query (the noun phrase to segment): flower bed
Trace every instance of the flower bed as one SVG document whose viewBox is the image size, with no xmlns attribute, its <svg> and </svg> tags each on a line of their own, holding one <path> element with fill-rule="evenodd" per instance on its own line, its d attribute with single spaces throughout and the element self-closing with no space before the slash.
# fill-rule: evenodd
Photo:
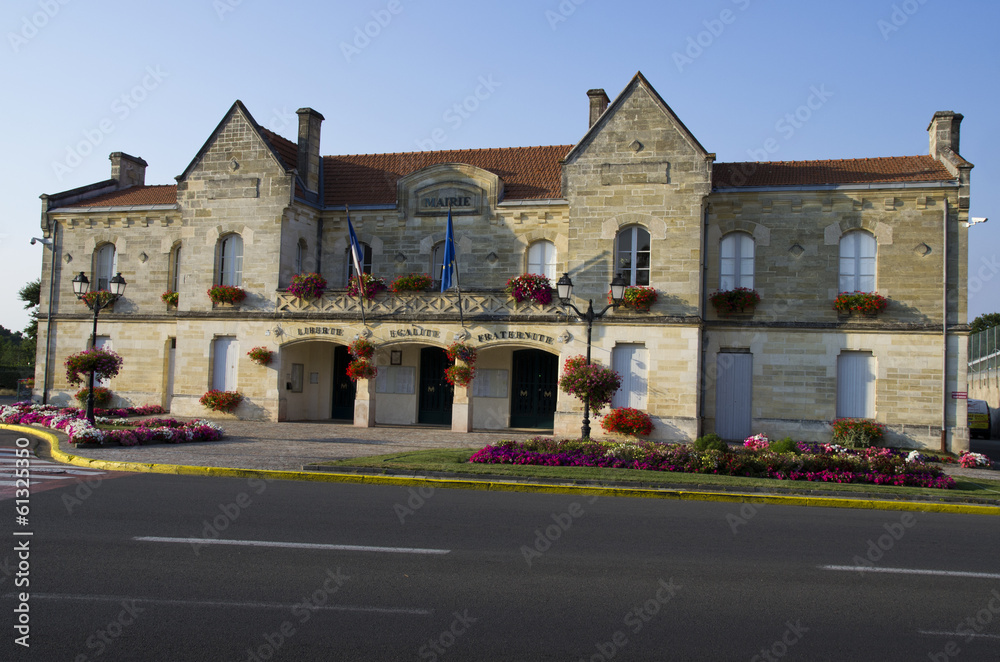
<svg viewBox="0 0 1000 662">
<path fill-rule="evenodd" d="M 796 452 L 775 452 L 769 449 L 733 449 L 728 452 L 713 450 L 698 451 L 686 444 L 669 444 L 646 441 L 613 442 L 586 440 L 556 440 L 545 438 L 534 438 L 524 442 L 504 441 L 485 447 L 470 457 L 471 463 L 598 467 L 711 474 L 790 480 L 888 485 L 949 489 L 955 487 L 954 479 L 942 473 L 941 469 L 916 460 L 907 462 L 907 453 L 891 449 L 873 448 L 855 451 L 830 444 L 796 444 Z"/>
<path fill-rule="evenodd" d="M 154 406 L 100 411 L 96 420 L 100 425 L 129 426 L 129 430 L 105 430 L 89 425 L 84 410 L 72 407 L 62 408 L 50 405 L 39 405 L 28 402 L 22 402 L 0 407 L 0 423 L 27 425 L 36 425 L 65 432 L 72 444 L 89 443 L 119 444 L 125 446 L 160 442 L 171 443 L 198 441 L 211 441 L 223 438 L 224 430 L 216 424 L 203 420 L 197 420 L 184 422 L 173 419 L 149 419 L 130 421 L 126 417 L 164 412 L 162 407 Z"/>
<path fill-rule="evenodd" d="M 243 399 L 243 395 L 237 391 L 222 391 L 213 389 L 202 395 L 199 401 L 204 407 L 214 411 L 225 412 L 231 412 L 236 409 Z"/>
<path fill-rule="evenodd" d="M 633 408 L 625 407 L 614 409 L 601 419 L 601 426 L 606 432 L 630 435 L 648 436 L 654 428 L 651 418 L 647 413 Z"/>
</svg>

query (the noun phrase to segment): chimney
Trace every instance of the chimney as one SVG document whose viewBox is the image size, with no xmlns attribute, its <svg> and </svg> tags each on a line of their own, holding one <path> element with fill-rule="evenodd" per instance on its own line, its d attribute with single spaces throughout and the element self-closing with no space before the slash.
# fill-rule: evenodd
<svg viewBox="0 0 1000 662">
<path fill-rule="evenodd" d="M 114 152 L 108 157 L 112 164 L 111 175 L 111 179 L 116 180 L 118 189 L 144 185 L 145 169 L 148 164 L 144 159 L 121 152 Z"/>
<path fill-rule="evenodd" d="M 930 155 L 940 160 L 942 152 L 946 149 L 950 149 L 955 155 L 959 155 L 960 125 L 963 119 L 963 115 L 950 111 L 938 111 L 934 115 L 928 127 Z"/>
<path fill-rule="evenodd" d="M 590 89 L 587 93 L 590 100 L 589 113 L 589 123 L 588 128 L 593 126 L 608 107 L 610 100 L 603 89 Z"/>
<path fill-rule="evenodd" d="M 301 108 L 296 111 L 299 117 L 297 164 L 298 173 L 308 191 L 318 192 L 319 186 L 320 164 L 320 138 L 321 124 L 324 119 L 323 115 L 310 108 Z"/>
</svg>

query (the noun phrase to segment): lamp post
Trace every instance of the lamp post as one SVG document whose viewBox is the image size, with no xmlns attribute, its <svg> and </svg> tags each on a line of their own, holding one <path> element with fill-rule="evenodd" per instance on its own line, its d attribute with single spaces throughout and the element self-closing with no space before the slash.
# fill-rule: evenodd
<svg viewBox="0 0 1000 662">
<path fill-rule="evenodd" d="M 76 297 L 81 300 L 94 312 L 91 348 L 96 349 L 97 325 L 98 317 L 101 310 L 111 305 L 121 297 L 127 284 L 120 272 L 110 279 L 109 297 L 95 296 L 91 302 L 84 297 L 88 292 L 90 284 L 89 280 L 82 271 L 72 280 L 73 291 Z M 91 425 L 95 425 L 94 408 L 94 371 L 91 369 L 89 376 L 89 387 L 86 416 Z"/>
<path fill-rule="evenodd" d="M 582 312 L 569 301 L 572 294 L 573 284 L 568 273 L 564 273 L 556 285 L 558 297 L 562 305 L 570 307 L 576 314 L 580 320 L 587 324 L 586 360 L 589 366 L 591 362 L 592 329 L 594 320 L 602 318 L 608 310 L 621 304 L 627 284 L 620 273 L 613 279 L 610 286 L 612 302 L 599 312 L 595 312 L 592 299 L 588 300 L 588 307 L 586 312 Z M 584 416 L 581 430 L 583 439 L 590 439 L 590 404 L 589 397 L 584 399 Z"/>
</svg>

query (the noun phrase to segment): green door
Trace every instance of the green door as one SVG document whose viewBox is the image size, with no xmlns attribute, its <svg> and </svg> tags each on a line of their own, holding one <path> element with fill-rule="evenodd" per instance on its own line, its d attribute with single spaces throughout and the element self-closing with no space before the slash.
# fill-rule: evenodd
<svg viewBox="0 0 1000 662">
<path fill-rule="evenodd" d="M 422 424 L 451 425 L 452 417 L 453 387 L 445 378 L 445 369 L 450 365 L 444 350 L 436 347 L 426 347 L 421 349 L 420 360 L 420 389 L 418 411 L 418 422 Z"/>
<path fill-rule="evenodd" d="M 331 419 L 353 420 L 356 389 L 356 383 L 347 376 L 347 367 L 351 360 L 347 347 L 343 345 L 337 345 L 334 352 L 332 408 Z"/>
<path fill-rule="evenodd" d="M 553 429 L 554 425 L 554 414 L 556 406 L 557 389 L 558 357 L 545 351 L 530 349 L 513 351 L 513 359 L 510 428 L 521 428 Z"/>
</svg>

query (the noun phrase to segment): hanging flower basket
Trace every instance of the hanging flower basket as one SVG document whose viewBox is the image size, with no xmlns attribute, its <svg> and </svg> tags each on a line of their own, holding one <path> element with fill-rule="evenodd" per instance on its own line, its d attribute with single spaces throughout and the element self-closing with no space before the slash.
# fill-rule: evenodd
<svg viewBox="0 0 1000 662">
<path fill-rule="evenodd" d="M 446 350 L 446 354 L 449 360 L 454 361 L 461 361 L 469 365 L 474 365 L 477 359 L 477 351 L 474 346 L 458 341 L 450 345 Z"/>
<path fill-rule="evenodd" d="M 221 391 L 214 389 L 203 394 L 199 401 L 202 405 L 211 410 L 222 412 L 231 412 L 236 409 L 244 397 L 239 391 Z"/>
<path fill-rule="evenodd" d="M 122 357 L 109 349 L 99 348 L 93 348 L 68 356 L 65 363 L 67 381 L 72 385 L 82 384 L 86 375 L 93 371 L 95 379 L 109 379 L 115 377 L 119 372 L 123 363 Z"/>
<path fill-rule="evenodd" d="M 347 292 L 349 296 L 355 297 L 361 294 L 365 299 L 372 300 L 378 293 L 387 289 L 386 281 L 380 277 L 375 277 L 370 274 L 362 274 L 361 279 L 357 276 L 352 276 L 349 280 Z"/>
<path fill-rule="evenodd" d="M 655 288 L 648 286 L 630 286 L 625 289 L 621 305 L 626 308 L 631 308 L 637 311 L 643 312 L 647 312 L 658 299 L 658 294 Z M 609 292 L 608 299 L 608 303 L 614 303 Z"/>
<path fill-rule="evenodd" d="M 327 282 L 319 273 L 308 273 L 304 274 L 298 274 L 294 276 L 291 283 L 286 291 L 299 299 L 308 298 L 320 298 L 327 287 Z"/>
<path fill-rule="evenodd" d="M 740 312 L 752 311 L 755 306 L 760 302 L 761 298 L 757 291 L 749 288 L 738 288 L 731 290 L 722 290 L 714 292 L 709 296 L 709 300 L 720 315 L 729 315 Z"/>
<path fill-rule="evenodd" d="M 216 285 L 209 289 L 207 293 L 212 302 L 218 304 L 222 303 L 229 304 L 236 304 L 242 301 L 246 296 L 246 292 L 241 288 L 233 286 L 221 285 Z"/>
<path fill-rule="evenodd" d="M 357 359 L 369 360 L 373 357 L 376 347 L 371 341 L 366 338 L 360 338 L 348 344 L 348 350 L 351 355 Z"/>
<path fill-rule="evenodd" d="M 432 285 L 432 280 L 430 276 L 426 274 L 409 274 L 397 277 L 392 283 L 390 288 L 393 293 L 412 292 L 419 292 L 427 290 Z"/>
<path fill-rule="evenodd" d="M 86 305 L 92 309 L 97 305 L 102 308 L 106 307 L 111 302 L 115 299 L 115 295 L 106 290 L 89 291 L 80 298 Z"/>
<path fill-rule="evenodd" d="M 105 408 L 111 403 L 113 395 L 111 390 L 105 387 L 94 387 L 94 403 L 97 408 Z M 87 387 L 83 387 L 75 393 L 74 397 L 79 402 L 81 407 L 86 407 L 90 389 Z"/>
<path fill-rule="evenodd" d="M 578 398 L 584 402 L 589 402 L 591 408 L 596 412 L 610 403 L 614 393 L 621 387 L 621 376 L 613 370 L 596 364 L 587 364 L 585 356 L 580 355 L 568 358 L 558 384 L 561 390 Z"/>
<path fill-rule="evenodd" d="M 377 367 L 369 359 L 357 358 L 349 363 L 347 370 L 347 374 L 350 379 L 354 381 L 361 379 L 373 379 L 377 374 Z"/>
<path fill-rule="evenodd" d="M 528 300 L 533 300 L 542 305 L 550 304 L 552 297 L 552 288 L 547 276 L 536 274 L 524 274 L 509 279 L 504 290 L 518 303 Z"/>
<path fill-rule="evenodd" d="M 450 366 L 445 369 L 445 377 L 450 384 L 457 386 L 467 386 L 474 379 L 475 373 L 475 369 L 473 365 L 460 363 Z"/>
<path fill-rule="evenodd" d="M 651 418 L 647 413 L 633 408 L 624 407 L 611 410 L 601 421 L 601 426 L 606 432 L 637 436 L 648 436 L 654 428 Z"/>
<path fill-rule="evenodd" d="M 179 292 L 169 291 L 161 293 L 161 300 L 168 305 L 176 307 L 178 305 L 179 297 Z"/>
<path fill-rule="evenodd" d="M 850 314 L 855 312 L 865 315 L 874 316 L 886 309 L 889 303 L 888 299 L 874 292 L 860 292 L 856 291 L 852 293 L 843 292 L 838 295 L 834 302 L 834 308 L 841 314 Z"/>
<path fill-rule="evenodd" d="M 247 354 L 253 362 L 265 367 L 267 365 L 272 361 L 273 355 L 272 351 L 262 346 L 258 346 L 250 350 Z"/>
</svg>

